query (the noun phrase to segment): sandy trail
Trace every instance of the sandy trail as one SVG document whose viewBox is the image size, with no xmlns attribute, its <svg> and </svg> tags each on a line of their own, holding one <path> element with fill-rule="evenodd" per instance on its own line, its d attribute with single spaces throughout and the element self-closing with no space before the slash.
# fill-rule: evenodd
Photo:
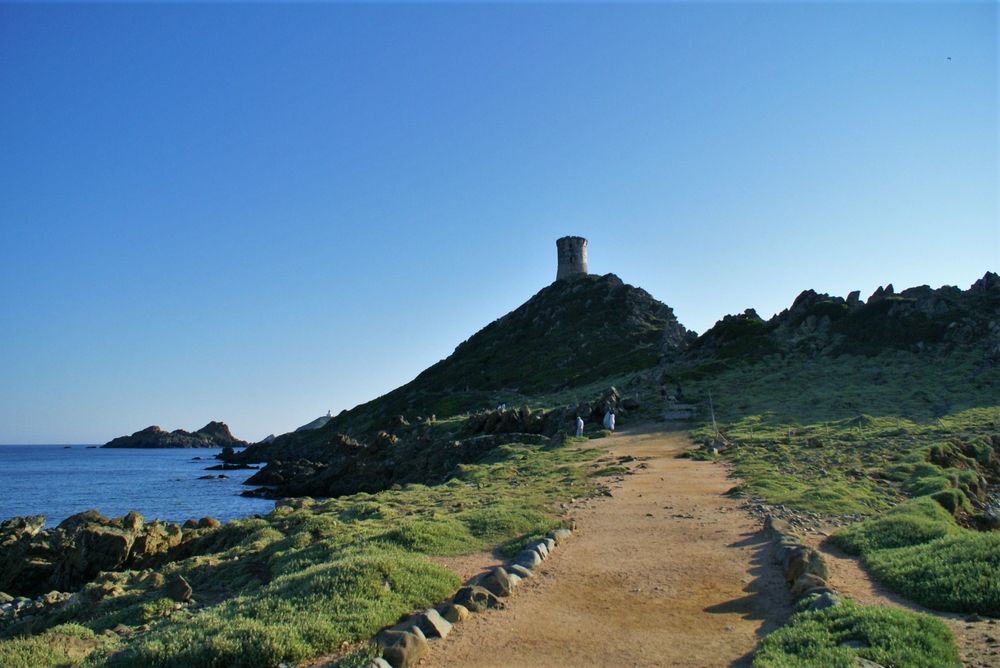
<svg viewBox="0 0 1000 668">
<path fill-rule="evenodd" d="M 538 568 L 538 575 L 522 583 L 504 610 L 488 611 L 459 624 L 445 642 L 436 642 L 424 666 L 706 666 L 747 665 L 760 637 L 781 625 L 790 613 L 790 599 L 777 568 L 771 563 L 769 543 L 752 520 L 739 509 L 739 502 L 722 495 L 734 484 L 722 466 L 674 457 L 691 444 L 685 433 L 648 428 L 619 434 L 588 444 L 642 460 L 634 473 L 611 481 L 613 497 L 579 502 L 569 511 L 579 526 L 572 539 Z M 462 570 L 476 571 L 469 559 Z"/>
</svg>

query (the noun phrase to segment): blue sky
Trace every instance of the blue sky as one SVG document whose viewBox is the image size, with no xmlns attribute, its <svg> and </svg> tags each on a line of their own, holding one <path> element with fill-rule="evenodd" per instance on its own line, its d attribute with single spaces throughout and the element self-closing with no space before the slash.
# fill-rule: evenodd
<svg viewBox="0 0 1000 668">
<path fill-rule="evenodd" d="M 254 440 L 373 398 L 409 380 L 485 324 L 516 307 L 555 278 L 555 238 L 572 233 L 589 237 L 592 273 L 613 272 L 671 305 L 686 326 L 702 332 L 724 315 L 753 307 L 766 317 L 787 306 L 802 289 L 870 294 L 878 285 L 968 284 L 1000 263 L 996 4 L 781 4 L 548 5 L 0 5 L 0 443 L 101 442 L 152 424 L 194 430 L 214 418 L 227 421 L 239 437 Z"/>
</svg>

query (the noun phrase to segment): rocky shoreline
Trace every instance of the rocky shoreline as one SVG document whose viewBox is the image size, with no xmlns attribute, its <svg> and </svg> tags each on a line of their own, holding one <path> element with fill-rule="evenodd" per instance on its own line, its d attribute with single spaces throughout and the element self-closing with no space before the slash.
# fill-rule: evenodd
<svg viewBox="0 0 1000 668">
<path fill-rule="evenodd" d="M 95 510 L 89 510 L 69 517 L 53 529 L 42 529 L 46 519 L 42 516 L 16 517 L 0 523 L 0 592 L 12 597 L 46 596 L 54 592 L 76 591 L 103 573 L 125 570 L 139 570 L 179 558 L 186 552 L 184 548 L 194 540 L 218 530 L 222 524 L 211 517 L 187 521 L 183 525 L 156 520 L 147 523 L 139 513 L 133 511 L 119 518 L 106 518 Z"/>
</svg>

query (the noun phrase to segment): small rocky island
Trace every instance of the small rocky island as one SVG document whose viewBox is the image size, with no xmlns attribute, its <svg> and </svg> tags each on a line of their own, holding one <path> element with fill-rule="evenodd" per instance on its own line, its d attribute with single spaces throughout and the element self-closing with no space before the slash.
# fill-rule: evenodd
<svg viewBox="0 0 1000 668">
<path fill-rule="evenodd" d="M 213 421 L 193 433 L 180 429 L 169 432 L 163 430 L 158 426 L 151 426 L 127 436 L 122 436 L 114 439 L 102 446 L 104 448 L 219 448 L 228 447 L 233 448 L 246 447 L 248 443 L 234 437 L 224 422 Z"/>
</svg>

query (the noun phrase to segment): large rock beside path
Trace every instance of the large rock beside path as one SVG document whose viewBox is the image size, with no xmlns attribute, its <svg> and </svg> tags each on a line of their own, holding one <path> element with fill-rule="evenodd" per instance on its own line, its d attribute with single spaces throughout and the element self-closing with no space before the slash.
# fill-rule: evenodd
<svg viewBox="0 0 1000 668">
<path fill-rule="evenodd" d="M 452 628 L 451 622 L 442 617 L 436 609 L 430 608 L 421 613 L 415 617 L 415 625 L 428 637 L 437 637 L 444 638 L 449 634 Z"/>
<path fill-rule="evenodd" d="M 454 598 L 454 603 L 464 606 L 471 612 L 482 612 L 489 608 L 499 607 L 502 605 L 497 596 L 483 587 L 477 586 L 467 586 L 460 589 L 456 594 Z"/>
<path fill-rule="evenodd" d="M 383 658 L 395 668 L 408 668 L 418 665 L 420 661 L 429 651 L 429 646 L 425 638 L 420 635 L 406 631 L 396 631 L 390 630 L 382 633 L 379 642 L 383 650 Z"/>
<path fill-rule="evenodd" d="M 506 597 L 511 595 L 514 585 L 507 571 L 502 567 L 496 567 L 479 580 L 479 585 L 499 597 Z"/>
</svg>

